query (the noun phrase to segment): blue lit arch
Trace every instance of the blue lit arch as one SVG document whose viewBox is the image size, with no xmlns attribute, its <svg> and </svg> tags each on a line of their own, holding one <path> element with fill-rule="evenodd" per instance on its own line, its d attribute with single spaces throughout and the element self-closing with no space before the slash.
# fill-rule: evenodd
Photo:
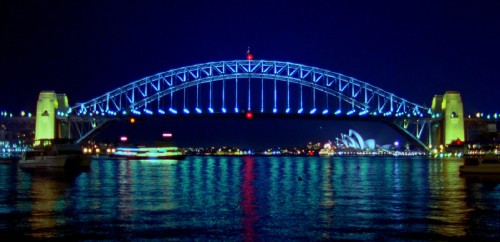
<svg viewBox="0 0 500 242">
<path fill-rule="evenodd" d="M 235 113 L 250 110 L 266 113 L 295 113 L 333 115 L 357 115 L 422 116 L 429 112 L 427 108 L 404 99 L 370 84 L 342 74 L 319 68 L 287 62 L 256 60 L 237 60 L 206 63 L 173 69 L 140 79 L 106 93 L 89 101 L 78 104 L 71 109 L 78 115 L 88 115 L 153 114 L 193 114 L 206 112 L 213 113 Z"/>
</svg>

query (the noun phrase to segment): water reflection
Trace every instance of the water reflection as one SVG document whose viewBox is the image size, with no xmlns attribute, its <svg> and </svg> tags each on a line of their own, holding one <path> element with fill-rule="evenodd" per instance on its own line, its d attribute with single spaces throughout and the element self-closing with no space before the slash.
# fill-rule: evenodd
<svg viewBox="0 0 500 242">
<path fill-rule="evenodd" d="M 68 206 L 65 196 L 76 178 L 83 172 L 87 172 L 86 170 L 70 171 L 55 168 L 53 169 L 41 169 L 34 170 L 24 169 L 23 171 L 31 175 L 31 182 L 30 197 L 32 201 L 31 204 L 31 213 L 28 219 L 28 221 L 31 231 L 27 234 L 36 239 L 47 239 L 61 236 L 60 231 L 60 227 L 64 227 L 66 224 L 66 217 L 62 216 L 61 212 L 65 206 Z"/>
<path fill-rule="evenodd" d="M 468 214 L 471 210 L 465 202 L 466 195 L 464 188 L 464 181 L 459 177 L 458 166 L 464 163 L 460 160 L 447 159 L 445 160 L 436 160 L 433 167 L 435 172 L 429 172 L 429 178 L 430 194 L 431 198 L 429 202 L 430 211 L 427 217 L 431 222 L 429 224 L 430 230 L 440 236 L 449 237 L 461 237 L 466 235 L 467 231 L 467 224 Z"/>
<path fill-rule="evenodd" d="M 189 157 L 179 162 L 157 161 L 100 160 L 92 163 L 92 170 L 69 176 L 65 173 L 21 172 L 16 168 L 0 167 L 0 235 L 15 231 L 32 239 L 51 239 L 70 236 L 92 240 L 209 240 L 281 241 L 286 240 L 389 240 L 422 239 L 450 240 L 458 238 L 493 239 L 500 234 L 500 208 L 500 180 L 493 177 L 465 177 L 458 174 L 459 160 L 429 160 L 424 158 L 360 157 Z"/>
<path fill-rule="evenodd" d="M 245 157 L 243 161 L 244 162 L 243 169 L 243 178 L 241 188 L 242 197 L 241 206 L 243 210 L 243 235 L 244 241 L 256 241 L 258 238 L 255 228 L 256 222 L 258 221 L 259 217 L 257 210 L 255 191 L 254 182 L 255 178 L 254 165 L 254 157 Z"/>
</svg>

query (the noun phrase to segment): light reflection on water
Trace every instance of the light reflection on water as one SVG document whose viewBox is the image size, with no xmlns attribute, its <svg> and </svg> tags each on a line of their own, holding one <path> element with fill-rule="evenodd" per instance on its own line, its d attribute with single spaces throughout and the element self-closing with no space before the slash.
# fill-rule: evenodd
<svg viewBox="0 0 500 242">
<path fill-rule="evenodd" d="M 15 239 L 52 239 L 56 238 L 94 240 L 132 240 L 155 239 L 194 240 L 243 240 L 248 241 L 271 240 L 313 240 L 366 239 L 371 240 L 398 239 L 431 239 L 446 240 L 460 238 L 483 238 L 492 239 L 500 236 L 500 186 L 498 177 L 460 177 L 458 171 L 461 160 L 431 160 L 423 158 L 363 157 L 189 157 L 181 161 L 152 160 L 138 161 L 116 160 L 94 160 L 90 170 L 74 174 L 57 171 L 24 171 L 13 165 L 0 165 L 0 236 Z"/>
</svg>

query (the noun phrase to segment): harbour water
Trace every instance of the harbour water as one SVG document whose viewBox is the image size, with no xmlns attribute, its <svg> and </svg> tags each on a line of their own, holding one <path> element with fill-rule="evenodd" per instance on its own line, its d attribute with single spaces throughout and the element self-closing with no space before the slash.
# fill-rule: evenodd
<svg viewBox="0 0 500 242">
<path fill-rule="evenodd" d="M 457 170 L 462 161 L 455 159 L 432 159 L 421 157 L 208 157 L 189 157 L 182 161 L 156 160 L 145 161 L 111 160 L 94 160 L 89 170 L 73 173 L 58 171 L 25 171 L 13 164 L 0 164 L 0 238 L 12 240 L 112 240 L 135 241 L 140 240 L 211 241 L 257 241 L 388 240 L 438 240 L 473 239 L 492 240 L 500 238 L 500 180 L 493 177 L 461 177 Z"/>
</svg>

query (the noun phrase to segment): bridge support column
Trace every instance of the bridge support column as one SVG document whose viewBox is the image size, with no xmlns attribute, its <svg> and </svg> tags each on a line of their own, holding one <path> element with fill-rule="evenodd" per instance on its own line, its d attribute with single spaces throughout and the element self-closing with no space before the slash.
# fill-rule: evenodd
<svg viewBox="0 0 500 242">
<path fill-rule="evenodd" d="M 60 121 L 56 117 L 57 111 L 67 112 L 68 108 L 69 108 L 68 101 L 66 94 L 57 94 L 53 91 L 43 91 L 39 94 L 39 98 L 37 104 L 36 120 L 35 129 L 35 141 L 34 145 L 40 145 L 39 140 L 45 139 L 66 138 L 70 138 L 70 130 L 69 123 Z"/>
<path fill-rule="evenodd" d="M 443 95 L 435 95 L 432 102 L 432 112 L 441 116 L 441 121 L 432 122 L 430 129 L 432 146 L 437 147 L 443 145 L 447 145 L 458 140 L 465 141 L 465 133 L 464 122 L 463 105 L 460 93 L 455 91 L 448 91 Z"/>
</svg>

